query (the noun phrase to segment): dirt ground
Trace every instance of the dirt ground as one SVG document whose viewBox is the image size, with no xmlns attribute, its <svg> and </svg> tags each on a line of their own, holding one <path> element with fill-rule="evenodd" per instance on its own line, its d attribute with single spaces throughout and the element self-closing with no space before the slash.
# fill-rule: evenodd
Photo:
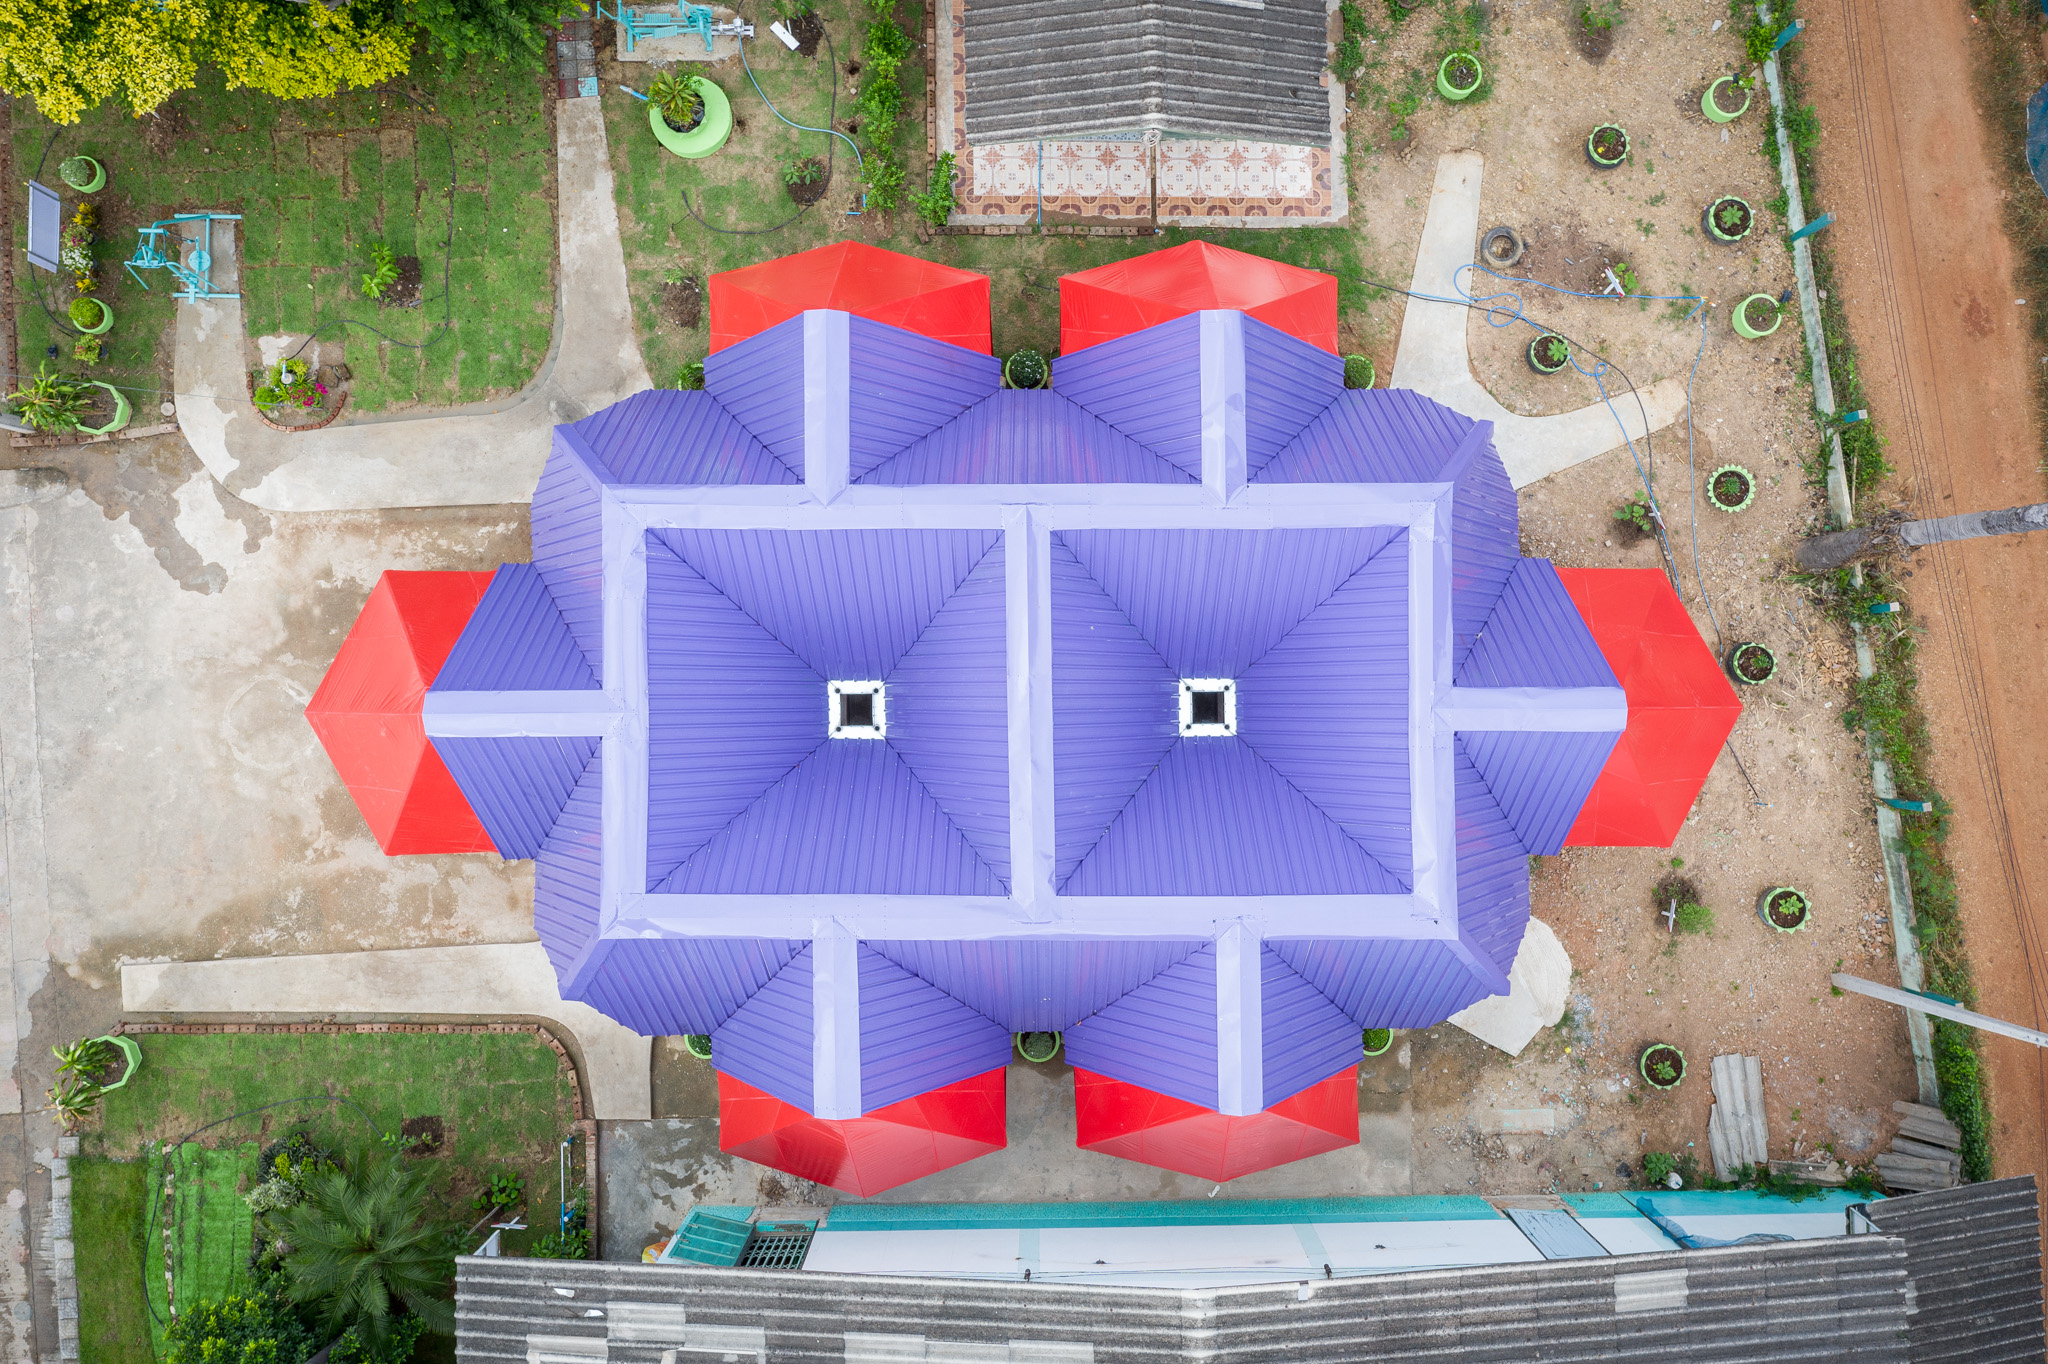
<svg viewBox="0 0 2048 1364">
<path fill-rule="evenodd" d="M 1833 242 L 1874 417 L 1887 437 L 1901 499 L 1915 515 L 1931 516 L 2042 500 L 2042 442 L 2028 399 L 2037 357 L 2027 335 L 2024 306 L 2010 285 L 2016 261 L 2000 217 L 2005 195 L 2039 192 L 2027 182 L 2005 183 L 1976 109 L 1963 97 L 1918 101 L 1912 90 L 1968 91 L 1977 78 L 1972 51 L 1984 36 L 1965 7 L 1898 0 L 1820 0 L 1810 19 L 1807 71 L 1824 131 L 1819 158 L 1822 201 L 1838 213 Z M 2038 722 L 2043 619 L 2048 619 L 2048 545 L 2038 536 L 1981 540 L 1924 551 L 1916 560 L 1907 603 L 1924 638 L 1920 662 L 1938 786 L 1954 808 L 1949 845 L 1980 1004 L 1984 1011 L 2036 1027 L 2048 1026 L 2048 895 L 2036 898 L 2048 831 L 2048 746 Z M 2048 1175 L 2048 1069 L 2038 1048 L 1984 1036 L 1996 1173 Z"/>
<path fill-rule="evenodd" d="M 1761 154 L 1764 96 L 1724 131 L 1699 113 L 1700 92 L 1741 58 L 1725 5 L 1703 1 L 1633 6 L 1604 62 L 1580 55 L 1570 6 L 1551 0 L 1496 5 L 1490 37 L 1491 99 L 1472 107 L 1425 103 L 1404 149 L 1358 158 L 1354 201 L 1380 278 L 1406 282 L 1439 155 L 1468 146 L 1487 154 L 1480 226 L 1513 225 L 1531 246 L 1512 274 L 1591 294 L 1625 261 L 1647 295 L 1704 295 L 1705 324 L 1669 299 L 1599 300 L 1466 274 L 1457 283 L 1476 296 L 1513 290 L 1529 317 L 1600 350 L 1627 373 L 1605 376 L 1609 395 L 1696 370 L 1691 474 L 1682 422 L 1637 452 L 1664 509 L 1688 607 L 1710 645 L 1760 639 L 1781 657 L 1776 679 L 1744 692 L 1746 712 L 1726 753 L 1673 849 L 1577 849 L 1535 863 L 1535 912 L 1556 930 L 1576 965 L 1570 1021 L 1513 1060 L 1450 1027 L 1412 1036 L 1415 1191 L 1507 1194 L 1615 1187 L 1650 1149 L 1705 1154 L 1709 1058 L 1732 1051 L 1762 1058 L 1774 1157 L 1826 1150 L 1865 1161 L 1890 1140 L 1892 1100 L 1916 1097 L 1902 1017 L 1888 1006 L 1830 992 L 1830 970 L 1893 978 L 1889 923 L 1861 743 L 1837 721 L 1854 668 L 1846 641 L 1783 573 L 1793 543 L 1825 516 L 1824 499 L 1801 467 L 1818 446 L 1795 313 L 1767 340 L 1746 342 L 1730 330 L 1728 311 L 1750 292 L 1776 296 L 1793 282 L 1770 205 L 1778 184 Z M 1545 480 L 1521 494 L 1525 552 L 1567 565 L 1657 567 L 1655 542 L 1624 543 L 1611 510 L 1641 484 L 1625 449 Z M 1513 302 L 1490 318 L 1475 314 L 1470 330 L 1475 371 L 1510 409 L 1538 415 L 1600 401 L 1593 377 L 1534 375 L 1522 357 L 1533 330 L 1513 320 Z M 1716 915 L 1707 935 L 1671 937 L 1649 892 L 1677 858 Z M 1766 885 L 1790 882 L 1814 897 L 1815 921 L 1799 935 L 1776 935 L 1756 920 L 1753 902 Z M 1742 462 L 1759 476 L 1757 502 L 1731 517 L 1693 498 L 1702 478 L 1721 462 Z M 1646 1093 L 1634 1062 L 1653 1039 L 1683 1047 L 1695 1072 L 1675 1094 Z M 1724 193 L 1740 194 L 1758 214 L 1750 241 L 1726 247 L 1701 235 L 1701 210 Z M 1401 320 L 1396 298 L 1353 320 L 1353 336 L 1388 374 Z M 1609 120 L 1629 129 L 1632 162 L 1595 172 L 1582 151 L 1587 132 Z M 1395 62 L 1424 60 L 1431 29 L 1411 18 L 1390 40 Z M 1356 111 L 1353 141 L 1385 142 L 1384 113 Z"/>
</svg>

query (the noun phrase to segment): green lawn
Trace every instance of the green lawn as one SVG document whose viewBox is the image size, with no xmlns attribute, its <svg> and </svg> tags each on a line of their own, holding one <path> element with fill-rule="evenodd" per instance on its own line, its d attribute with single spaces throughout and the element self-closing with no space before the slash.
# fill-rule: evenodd
<svg viewBox="0 0 2048 1364">
<path fill-rule="evenodd" d="M 109 184 L 92 197 L 102 214 L 98 294 L 116 313 L 110 354 L 92 376 L 149 390 L 170 385 L 173 284 L 166 271 L 149 272 L 147 293 L 120 267 L 136 246 L 136 229 L 177 212 L 208 208 L 241 213 L 244 313 L 251 335 L 319 330 L 324 342 L 345 335 L 354 406 L 371 412 L 409 405 L 443 406 L 498 396 L 522 386 L 544 359 L 551 337 L 554 296 L 554 160 L 547 97 L 538 78 L 472 68 L 440 72 L 422 58 L 417 76 L 379 90 L 350 92 L 326 100 L 282 101 L 246 90 L 224 91 L 215 72 L 164 106 L 165 121 L 132 119 L 109 103 L 70 128 L 54 129 L 24 101 L 14 105 L 14 157 L 19 181 L 34 175 L 63 194 L 67 218 L 80 197 L 63 187 L 56 166 L 67 155 L 83 150 L 108 166 Z M 69 371 L 71 338 L 38 305 L 25 255 L 25 190 L 16 185 L 18 338 L 24 363 L 33 363 L 54 340 Z M 371 244 L 382 241 L 396 254 L 420 256 L 422 307 L 385 309 L 359 293 Z M 32 277 L 58 313 L 73 295 L 71 281 L 35 272 Z M 154 392 L 137 396 L 140 414 L 154 406 Z"/>
<path fill-rule="evenodd" d="M 146 1170 L 144 1162 L 81 1158 L 71 1161 L 73 1222 L 79 1302 L 81 1364 L 153 1364 L 152 1337 L 142 1287 L 146 1270 L 144 1241 Z M 161 1285 L 161 1260 L 158 1256 L 156 1282 Z"/>
</svg>

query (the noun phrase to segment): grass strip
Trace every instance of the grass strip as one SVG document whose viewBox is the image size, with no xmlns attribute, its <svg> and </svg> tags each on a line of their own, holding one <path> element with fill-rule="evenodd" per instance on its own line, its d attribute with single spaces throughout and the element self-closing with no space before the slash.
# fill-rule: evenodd
<svg viewBox="0 0 2048 1364">
<path fill-rule="evenodd" d="M 76 1254 L 81 1364 L 155 1364 L 148 1308 L 143 1296 L 143 1275 L 149 1259 L 144 1239 L 146 1164 L 79 1157 L 71 1162 L 74 1243 L 92 1250 Z"/>
</svg>

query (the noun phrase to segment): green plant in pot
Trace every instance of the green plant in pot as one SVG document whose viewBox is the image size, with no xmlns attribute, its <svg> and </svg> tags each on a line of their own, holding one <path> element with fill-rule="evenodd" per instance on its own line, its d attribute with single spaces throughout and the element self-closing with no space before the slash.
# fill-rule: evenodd
<svg viewBox="0 0 2048 1364">
<path fill-rule="evenodd" d="M 1702 112 L 1712 123 L 1723 124 L 1731 122 L 1747 110 L 1752 98 L 1752 81 L 1747 77 L 1724 75 L 1711 83 L 1700 99 Z"/>
<path fill-rule="evenodd" d="M 88 381 L 50 372 L 46 361 L 39 369 L 37 375 L 19 390 L 8 395 L 7 401 L 11 412 L 34 430 L 45 433 L 64 433 L 78 431 L 93 402 L 93 385 Z"/>
<path fill-rule="evenodd" d="M 1586 142 L 1586 150 L 1589 161 L 1597 168 L 1608 169 L 1621 165 L 1629 155 L 1629 140 L 1625 129 L 1618 125 L 1606 124 L 1595 128 L 1589 135 Z"/>
<path fill-rule="evenodd" d="M 1526 359 L 1532 370 L 1539 374 L 1550 375 L 1560 372 L 1570 364 L 1571 353 L 1569 344 L 1563 338 L 1551 333 L 1544 333 L 1531 340 L 1526 351 Z"/>
<path fill-rule="evenodd" d="M 1755 477 L 1746 467 L 1736 464 L 1726 464 L 1715 469 L 1709 474 L 1706 485 L 1708 499 L 1713 506 L 1725 512 L 1732 513 L 1746 509 L 1753 501 L 1756 489 Z"/>
<path fill-rule="evenodd" d="M 1779 302 L 1770 295 L 1758 293 L 1747 297 L 1737 304 L 1731 314 L 1731 323 L 1734 330 L 1746 339 L 1761 339 L 1776 331 L 1782 319 Z"/>
<path fill-rule="evenodd" d="M 1384 1054 L 1390 1049 L 1393 1038 L 1392 1030 L 1387 1028 L 1370 1028 L 1363 1031 L 1363 1053 L 1367 1056 L 1376 1056 Z"/>
<path fill-rule="evenodd" d="M 1767 681 L 1775 673 L 1775 655 L 1766 645 L 1753 641 L 1743 641 L 1736 644 L 1728 653 L 1726 663 L 1728 672 L 1739 685 L 1756 685 Z"/>
<path fill-rule="evenodd" d="M 1058 1056 L 1062 1048 L 1063 1040 L 1060 1033 L 1048 1031 L 1015 1033 L 1014 1044 L 1019 1055 L 1028 1062 L 1037 1063 L 1050 1062 Z"/>
<path fill-rule="evenodd" d="M 708 1061 L 712 1059 L 712 1040 L 708 1035 L 691 1034 L 684 1036 L 683 1041 L 685 1049 L 689 1055 L 698 1060 Z"/>
<path fill-rule="evenodd" d="M 1448 101 L 1457 102 L 1467 99 L 1477 91 L 1483 78 L 1483 69 L 1476 55 L 1465 51 L 1453 51 L 1444 58 L 1440 64 L 1436 83 L 1439 94 Z"/>
<path fill-rule="evenodd" d="M 1357 354 L 1348 354 L 1343 357 L 1345 387 L 1349 389 L 1370 389 L 1376 384 L 1376 369 L 1370 357 Z"/>
<path fill-rule="evenodd" d="M 107 180 L 104 166 L 91 156 L 80 154 L 65 159 L 59 166 L 59 176 L 69 188 L 80 193 L 93 193 L 103 188 Z"/>
<path fill-rule="evenodd" d="M 1703 214 L 1703 227 L 1713 239 L 1732 244 L 1747 236 L 1753 226 L 1754 214 L 1748 203 L 1739 197 L 1730 195 L 1717 198 Z"/>
<path fill-rule="evenodd" d="M 718 85 L 704 76 L 664 70 L 653 78 L 647 92 L 650 129 L 658 141 L 673 154 L 689 159 L 708 157 L 720 149 L 734 129 L 729 99 Z"/>
<path fill-rule="evenodd" d="M 111 310 L 103 301 L 91 296 L 82 296 L 73 300 L 68 307 L 68 315 L 73 325 L 84 335 L 97 336 L 106 333 L 114 323 Z"/>
<path fill-rule="evenodd" d="M 1760 894 L 1757 904 L 1758 917 L 1767 926 L 1780 933 L 1794 933 L 1806 925 L 1810 914 L 1810 903 L 1800 890 L 1788 886 L 1769 887 Z"/>
<path fill-rule="evenodd" d="M 647 97 L 672 132 L 686 133 L 696 129 L 704 115 L 707 106 L 696 76 L 675 71 L 666 71 L 657 75 L 649 86 Z"/>
<path fill-rule="evenodd" d="M 1645 1081 L 1654 1089 L 1668 1091 L 1678 1087 L 1686 1074 L 1686 1063 L 1683 1051 L 1672 1043 L 1655 1042 L 1646 1047 L 1639 1058 L 1639 1071 Z"/>
<path fill-rule="evenodd" d="M 1004 381 L 1011 389 L 1040 389 L 1048 386 L 1050 377 L 1049 365 L 1044 355 L 1033 349 L 1025 348 L 1015 352 L 1004 361 L 1002 373 Z"/>
</svg>

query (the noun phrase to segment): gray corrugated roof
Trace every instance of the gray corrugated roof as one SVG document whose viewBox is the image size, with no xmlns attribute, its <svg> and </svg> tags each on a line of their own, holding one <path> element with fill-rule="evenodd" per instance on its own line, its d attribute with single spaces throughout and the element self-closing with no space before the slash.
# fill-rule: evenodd
<svg viewBox="0 0 2048 1364">
<path fill-rule="evenodd" d="M 1816 1241 L 1223 1289 L 1140 1289 L 512 1259 L 461 1259 L 457 1267 L 458 1362 L 477 1364 L 657 1364 L 664 1350 L 682 1349 L 684 1362 L 706 1349 L 764 1361 L 993 1359 L 1138 1364 L 1201 1360 L 1229 1364 L 1541 1359 L 1555 1364 L 1657 1358 L 1718 1359 L 1760 1364 L 1819 1359 L 1905 1364 L 1908 1290 L 1905 1246 L 1892 1236 L 1869 1235 Z"/>
<path fill-rule="evenodd" d="M 1098 137 L 1141 130 L 1327 147 L 1331 134 L 1329 90 L 1320 81 L 1326 62 L 1328 18 L 1324 0 L 1264 0 L 1261 8 L 1245 0 L 969 0 L 965 20 L 965 122 L 969 143 Z"/>
<path fill-rule="evenodd" d="M 2048 1331 L 2044 1331 L 2039 1196 L 2032 1174 L 1941 1191 L 1901 1196 L 1869 1205 L 1868 1217 L 1886 1232 L 1904 1239 L 1918 1307 L 1908 1326 L 1913 1364 L 1995 1364 L 1999 1361 L 2039 1361 L 2048 1355 Z"/>
</svg>

